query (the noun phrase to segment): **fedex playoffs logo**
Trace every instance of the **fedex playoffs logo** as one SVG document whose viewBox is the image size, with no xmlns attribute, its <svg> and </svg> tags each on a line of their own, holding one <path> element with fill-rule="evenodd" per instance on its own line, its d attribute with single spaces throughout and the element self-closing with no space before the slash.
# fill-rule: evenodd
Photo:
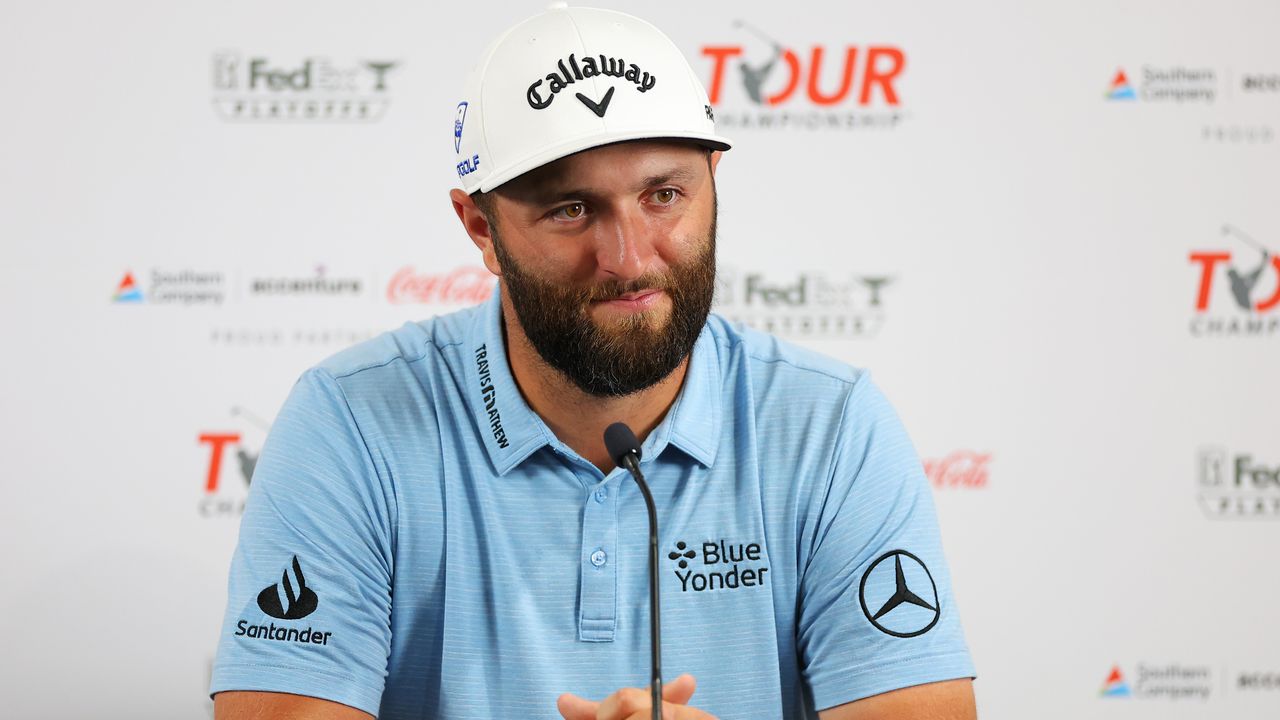
<svg viewBox="0 0 1280 720">
<path fill-rule="evenodd" d="M 735 92 L 756 106 L 768 107 L 809 105 L 818 109 L 844 105 L 866 108 L 871 106 L 896 107 L 901 104 L 897 83 L 906 66 L 906 55 L 900 48 L 886 45 L 861 46 L 857 45 L 829 46 L 816 43 L 806 48 L 785 46 L 762 31 L 742 21 L 733 24 L 748 33 L 756 41 L 750 45 L 738 44 L 706 45 L 700 53 L 711 62 L 711 71 L 708 84 L 709 98 L 712 105 L 720 105 Z"/>
<path fill-rule="evenodd" d="M 1201 336 L 1236 335 L 1269 335 L 1280 329 L 1280 313 L 1273 312 L 1280 303 L 1280 258 L 1271 250 L 1233 226 L 1225 225 L 1222 234 L 1236 240 L 1236 248 L 1217 248 L 1209 250 L 1194 250 L 1189 253 L 1189 260 L 1197 269 L 1197 286 L 1194 317 L 1191 324 L 1192 335 Z"/>
</svg>

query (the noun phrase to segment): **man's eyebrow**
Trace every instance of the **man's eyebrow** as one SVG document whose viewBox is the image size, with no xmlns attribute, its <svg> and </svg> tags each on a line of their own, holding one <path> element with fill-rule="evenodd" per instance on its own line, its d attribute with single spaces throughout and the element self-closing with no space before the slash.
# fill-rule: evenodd
<svg viewBox="0 0 1280 720">
<path fill-rule="evenodd" d="M 599 190 L 588 187 L 562 188 L 550 183 L 530 190 L 528 194 L 529 199 L 538 204 L 549 204 L 568 200 L 597 198 L 605 194 Z M 648 188 L 673 182 L 694 180 L 697 176 L 697 171 L 696 167 L 677 167 L 662 173 L 647 176 L 633 187 L 633 191 L 639 192 Z"/>
<path fill-rule="evenodd" d="M 635 190 L 641 190 L 658 185 L 667 184 L 674 181 L 688 181 L 696 178 L 697 173 L 694 167 L 685 166 L 672 169 L 668 172 L 647 177 L 635 187 Z"/>
</svg>

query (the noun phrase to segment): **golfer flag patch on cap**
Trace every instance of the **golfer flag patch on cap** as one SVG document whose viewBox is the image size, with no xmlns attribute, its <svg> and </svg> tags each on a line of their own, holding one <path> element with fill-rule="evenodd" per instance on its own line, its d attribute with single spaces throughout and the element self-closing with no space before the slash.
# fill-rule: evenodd
<svg viewBox="0 0 1280 720">
<path fill-rule="evenodd" d="M 558 5 L 516 25 L 488 47 L 469 77 L 455 114 L 454 139 L 458 175 L 465 192 L 487 191 L 537 167 L 579 151 L 619 141 L 650 138 L 676 138 L 693 140 L 716 150 L 729 150 L 729 140 L 716 134 L 707 94 L 685 57 L 663 33 L 643 20 L 615 11 Z"/>
</svg>

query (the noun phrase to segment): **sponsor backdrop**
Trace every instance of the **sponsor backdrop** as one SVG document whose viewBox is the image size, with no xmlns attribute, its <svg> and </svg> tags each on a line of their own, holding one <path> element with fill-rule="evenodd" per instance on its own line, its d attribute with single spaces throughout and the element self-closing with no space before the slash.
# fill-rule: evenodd
<svg viewBox="0 0 1280 720">
<path fill-rule="evenodd" d="M 1280 623 L 1275 622 L 1280 540 L 1280 215 L 1274 190 L 1280 186 L 1280 4 L 1260 2 L 913 3 L 599 3 L 641 14 L 669 32 L 703 78 L 721 131 L 739 143 L 721 163 L 719 312 L 870 369 L 906 421 L 934 486 L 960 609 L 979 671 L 979 705 L 984 718 L 1280 718 Z M 14 717 L 202 717 L 212 711 L 205 689 L 226 598 L 226 574 L 252 469 L 274 415 L 298 374 L 324 356 L 389 328 L 482 301 L 494 284 L 454 218 L 445 193 L 468 167 L 452 141 L 463 72 L 498 30 L 541 8 L 537 2 L 466 3 L 347 2 L 91 3 L 12 4 L 0 12 L 0 235 L 5 381 L 0 387 L 5 466 L 2 696 Z"/>
</svg>

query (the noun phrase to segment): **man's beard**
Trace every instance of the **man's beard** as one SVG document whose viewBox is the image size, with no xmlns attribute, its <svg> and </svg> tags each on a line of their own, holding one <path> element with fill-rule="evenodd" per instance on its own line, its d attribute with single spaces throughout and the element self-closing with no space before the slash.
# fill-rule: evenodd
<svg viewBox="0 0 1280 720">
<path fill-rule="evenodd" d="M 633 282 L 607 281 L 584 289 L 546 282 L 525 270 L 504 251 L 495 224 L 490 223 L 495 254 L 502 269 L 502 283 L 526 336 L 544 361 L 588 394 L 600 397 L 620 397 L 641 391 L 668 377 L 691 352 L 710 312 L 715 282 L 715 221 L 714 214 L 701 253 L 685 263 L 671 266 L 667 273 L 648 273 Z M 592 301 L 614 299 L 623 294 L 654 289 L 664 291 L 671 300 L 671 310 L 665 322 L 653 310 L 636 313 L 602 328 L 591 316 Z"/>
</svg>

